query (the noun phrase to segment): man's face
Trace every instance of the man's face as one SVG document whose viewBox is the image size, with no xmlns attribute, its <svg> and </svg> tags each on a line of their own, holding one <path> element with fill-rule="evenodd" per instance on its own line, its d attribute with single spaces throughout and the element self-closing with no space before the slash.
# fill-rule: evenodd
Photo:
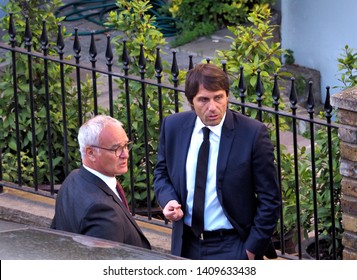
<svg viewBox="0 0 357 280">
<path fill-rule="evenodd" d="M 197 115 L 205 125 L 210 126 L 215 126 L 219 124 L 224 116 L 227 109 L 228 103 L 228 97 L 225 90 L 211 91 L 207 90 L 201 85 L 197 94 L 193 99 L 193 106 L 195 111 Z"/>
<path fill-rule="evenodd" d="M 121 175 L 127 172 L 128 168 L 128 163 L 129 151 L 124 148 L 120 154 L 116 154 L 114 150 L 119 146 L 124 147 L 128 142 L 128 138 L 124 130 L 120 125 L 110 124 L 103 129 L 100 135 L 99 140 L 99 147 L 106 148 L 104 149 L 95 148 L 91 147 L 87 147 L 87 155 L 90 151 L 90 155 L 86 158 L 90 160 L 90 164 L 86 163 L 89 167 L 94 169 L 103 174 L 112 177 L 117 175 Z M 111 150 L 104 150 L 109 149 Z"/>
</svg>

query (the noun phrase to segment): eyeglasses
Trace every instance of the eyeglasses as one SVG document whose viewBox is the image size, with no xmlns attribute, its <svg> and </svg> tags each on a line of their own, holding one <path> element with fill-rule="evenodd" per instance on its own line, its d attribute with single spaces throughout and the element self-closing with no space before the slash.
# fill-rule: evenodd
<svg viewBox="0 0 357 280">
<path fill-rule="evenodd" d="M 118 157 L 122 154 L 124 150 L 128 151 L 128 152 L 132 149 L 134 141 L 128 141 L 124 146 L 120 146 L 120 145 L 116 148 L 112 149 L 101 147 L 93 145 L 91 145 L 91 147 L 97 148 L 113 152 L 115 152 L 115 155 Z"/>
</svg>

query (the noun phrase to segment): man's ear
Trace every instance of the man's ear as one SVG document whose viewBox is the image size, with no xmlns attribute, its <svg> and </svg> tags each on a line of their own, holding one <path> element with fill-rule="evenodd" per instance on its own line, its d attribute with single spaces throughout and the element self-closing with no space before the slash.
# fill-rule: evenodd
<svg viewBox="0 0 357 280">
<path fill-rule="evenodd" d="M 96 152 L 93 147 L 87 146 L 85 149 L 86 157 L 91 161 L 95 161 L 95 152 Z"/>
</svg>

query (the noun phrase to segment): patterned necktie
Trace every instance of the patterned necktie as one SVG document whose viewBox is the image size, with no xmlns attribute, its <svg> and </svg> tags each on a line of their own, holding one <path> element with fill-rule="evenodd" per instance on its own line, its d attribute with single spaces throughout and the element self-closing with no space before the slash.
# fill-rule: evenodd
<svg viewBox="0 0 357 280">
<path fill-rule="evenodd" d="M 125 205 L 128 210 L 130 211 L 127 200 L 126 199 L 124 191 L 120 183 L 117 180 L 116 188 L 119 195 L 122 201 Z"/>
<path fill-rule="evenodd" d="M 196 178 L 194 196 L 193 204 L 192 221 L 192 227 L 191 225 L 193 231 L 197 237 L 203 232 L 204 228 L 204 211 L 205 193 L 207 177 L 208 163 L 210 142 L 209 141 L 209 136 L 210 130 L 206 127 L 202 128 L 204 136 L 203 141 L 199 150 L 197 163 L 196 174 Z"/>
</svg>

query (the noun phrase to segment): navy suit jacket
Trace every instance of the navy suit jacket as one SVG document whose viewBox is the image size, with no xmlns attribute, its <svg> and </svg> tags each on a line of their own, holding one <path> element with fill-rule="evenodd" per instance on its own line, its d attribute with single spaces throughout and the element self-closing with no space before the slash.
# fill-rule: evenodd
<svg viewBox="0 0 357 280">
<path fill-rule="evenodd" d="M 223 208 L 225 214 L 240 236 L 245 243 L 245 248 L 257 255 L 263 256 L 266 252 L 267 248 L 271 248 L 271 236 L 275 229 L 279 213 L 280 197 L 276 174 L 276 167 L 274 163 L 274 149 L 269 137 L 266 126 L 262 123 L 247 117 L 239 113 L 227 110 L 226 117 L 222 127 L 217 166 L 217 173 L 216 190 L 219 201 Z M 182 205 L 182 209 L 185 213 L 187 196 L 186 179 L 186 161 L 192 133 L 197 115 L 194 111 L 188 111 L 171 115 L 164 119 L 162 124 L 158 154 L 158 160 L 154 173 L 154 189 L 159 204 L 162 208 L 171 200 L 176 200 Z M 173 223 L 172 244 L 172 254 L 180 255 L 182 247 L 183 219 Z"/>
<path fill-rule="evenodd" d="M 63 183 L 57 196 L 55 210 L 55 215 L 52 222 L 51 228 L 105 239 L 119 242 L 150 249 L 151 246 L 134 219 L 124 204 L 112 190 L 108 187 L 104 181 L 87 170 L 83 166 L 79 169 L 72 171 Z"/>
</svg>

